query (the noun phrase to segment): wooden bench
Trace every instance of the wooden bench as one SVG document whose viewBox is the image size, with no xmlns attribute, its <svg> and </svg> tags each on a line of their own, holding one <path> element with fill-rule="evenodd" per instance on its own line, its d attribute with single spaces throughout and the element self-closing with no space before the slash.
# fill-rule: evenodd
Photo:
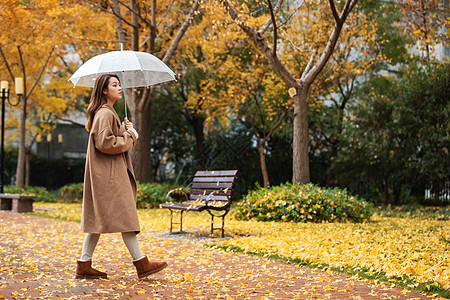
<svg viewBox="0 0 450 300">
<path fill-rule="evenodd" d="M 4 193 L 0 194 L 0 198 L 1 210 L 10 210 L 17 213 L 24 212 L 32 212 L 33 210 L 33 201 L 35 200 L 36 196 L 31 195 L 11 194 L 2 194 Z"/>
<path fill-rule="evenodd" d="M 233 199 L 235 182 L 239 173 L 239 170 L 222 170 L 220 171 L 197 171 L 191 183 L 185 189 L 175 189 L 170 191 L 166 196 L 166 203 L 161 204 L 161 207 L 169 209 L 171 213 L 170 229 L 170 233 L 181 233 L 183 228 L 183 212 L 187 212 L 192 211 L 201 212 L 205 210 L 211 215 L 211 234 L 216 230 L 221 230 L 221 236 L 224 237 L 224 220 L 230 209 Z M 222 217 L 222 228 L 214 228 L 214 217 Z M 173 221 L 173 214 L 176 210 L 180 212 L 180 219 L 179 223 Z M 173 225 L 178 223 L 181 229 L 177 232 L 173 232 Z M 174 200 L 174 196 L 177 196 L 177 202 L 168 202 L 169 199 Z M 191 189 L 189 195 L 185 190 L 190 187 Z"/>
</svg>

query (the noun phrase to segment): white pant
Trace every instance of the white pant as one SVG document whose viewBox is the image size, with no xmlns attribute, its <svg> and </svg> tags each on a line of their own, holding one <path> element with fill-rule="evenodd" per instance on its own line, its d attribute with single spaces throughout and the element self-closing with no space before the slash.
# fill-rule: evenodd
<svg viewBox="0 0 450 300">
<path fill-rule="evenodd" d="M 135 232 L 121 232 L 123 240 L 133 259 L 135 261 L 139 260 L 145 257 L 141 251 L 138 242 L 137 237 Z M 100 237 L 100 234 L 92 233 L 86 233 L 83 244 L 82 252 L 81 256 L 80 261 L 88 261 L 92 260 L 92 256 L 96 246 Z"/>
</svg>

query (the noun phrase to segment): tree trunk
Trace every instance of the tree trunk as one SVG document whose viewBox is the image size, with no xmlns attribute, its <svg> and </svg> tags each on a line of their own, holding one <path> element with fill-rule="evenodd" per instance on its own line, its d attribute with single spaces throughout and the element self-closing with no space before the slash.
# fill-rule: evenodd
<svg viewBox="0 0 450 300">
<path fill-rule="evenodd" d="M 131 157 L 133 162 L 133 166 L 136 178 L 142 182 L 149 182 L 153 181 L 152 161 L 151 150 L 151 111 L 151 101 L 148 101 L 148 105 L 146 105 L 141 109 L 137 106 L 131 111 L 132 115 L 132 121 L 139 135 L 139 138 L 136 146 L 130 152 Z"/>
<path fill-rule="evenodd" d="M 238 13 L 227 0 L 218 0 L 227 11 L 230 16 L 247 35 L 254 41 L 256 45 L 266 57 L 274 69 L 274 70 L 285 83 L 287 87 L 295 87 L 296 91 L 294 98 L 294 123 L 293 154 L 293 183 L 306 183 L 310 182 L 309 169 L 308 142 L 308 129 L 307 106 L 306 102 L 309 92 L 309 88 L 327 63 L 333 52 L 337 42 L 344 23 L 349 14 L 356 4 L 358 0 L 346 0 L 340 13 L 337 11 L 333 0 L 329 0 L 330 8 L 335 21 L 335 25 L 330 35 L 326 46 L 319 58 L 316 59 L 317 52 L 313 50 L 309 61 L 299 80 L 291 73 L 278 57 L 276 53 L 276 38 L 275 38 L 271 48 L 264 34 L 270 23 L 274 28 L 274 35 L 276 36 L 276 27 L 274 13 L 278 9 L 269 8 L 272 14 L 271 20 L 267 22 L 258 30 L 252 27 L 245 21 L 241 19 Z M 281 5 L 283 1 L 279 1 L 277 5 Z"/>
<path fill-rule="evenodd" d="M 24 187 L 24 176 L 25 154 L 26 150 L 25 148 L 26 126 L 26 108 L 27 102 L 24 90 L 24 94 L 22 98 L 22 108 L 20 112 L 20 132 L 19 145 L 18 158 L 16 172 L 16 186 L 20 187 Z"/>
<path fill-rule="evenodd" d="M 29 156 L 30 158 L 30 152 L 28 151 L 26 151 L 25 160 L 25 186 L 29 186 L 30 184 L 30 161 Z"/>
<path fill-rule="evenodd" d="M 262 143 L 258 142 L 258 143 L 257 147 L 260 155 L 260 162 L 261 170 L 263 178 L 263 184 L 264 188 L 268 188 L 269 184 L 269 178 L 266 163 L 265 149 L 265 145 Z"/>
<path fill-rule="evenodd" d="M 125 46 L 126 40 L 125 31 L 124 31 L 121 19 L 122 15 L 121 16 L 120 3 L 119 4 L 118 0 L 113 0 L 113 4 L 112 6 L 113 12 L 115 16 L 115 20 L 116 30 L 117 37 L 120 43 L 124 45 L 124 49 L 125 51 Z"/>
<path fill-rule="evenodd" d="M 309 86 L 301 86 L 296 88 L 297 93 L 294 97 L 294 115 L 293 134 L 294 132 L 293 141 L 293 184 L 304 184 L 310 182 L 309 169 L 308 140 L 308 115 L 307 100 L 309 92 Z"/>
<path fill-rule="evenodd" d="M 136 177 L 140 182 L 148 182 L 153 181 L 151 149 L 151 135 L 152 131 L 151 124 L 151 104 L 153 89 L 148 89 L 126 89 L 125 94 L 132 118 L 130 121 L 132 122 L 139 134 L 139 140 L 136 146 L 130 152 Z M 166 63 L 169 61 L 186 31 L 191 24 L 199 5 L 199 1 L 195 0 L 190 11 L 166 52 L 162 60 Z M 132 48 L 135 51 L 139 51 L 139 19 L 140 12 L 138 4 L 141 3 L 136 0 L 131 0 L 131 9 L 118 0 L 113 0 L 128 8 L 130 10 L 132 21 L 132 34 L 131 38 Z M 156 26 L 156 0 L 152 0 L 151 24 L 150 29 L 151 40 L 149 42 L 150 47 L 149 52 L 153 53 L 158 49 L 155 49 L 157 35 Z M 116 14 L 116 30 L 123 30 L 122 21 Z"/>
<path fill-rule="evenodd" d="M 138 15 L 134 12 L 138 12 L 138 8 L 136 0 L 131 0 L 132 16 L 132 50 L 135 51 L 139 51 L 139 22 Z"/>
</svg>

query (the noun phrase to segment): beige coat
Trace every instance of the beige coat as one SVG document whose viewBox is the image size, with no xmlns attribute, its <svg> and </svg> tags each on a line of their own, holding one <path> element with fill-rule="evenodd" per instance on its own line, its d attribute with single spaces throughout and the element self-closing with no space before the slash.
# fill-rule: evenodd
<svg viewBox="0 0 450 300">
<path fill-rule="evenodd" d="M 126 131 L 114 109 L 106 103 L 95 113 L 89 137 L 85 169 L 83 199 L 83 207 L 81 221 L 81 228 L 84 233 L 103 233 L 140 231 L 136 207 L 136 194 L 137 188 L 132 165 L 128 152 L 137 142 L 136 136 L 130 131 Z"/>
</svg>

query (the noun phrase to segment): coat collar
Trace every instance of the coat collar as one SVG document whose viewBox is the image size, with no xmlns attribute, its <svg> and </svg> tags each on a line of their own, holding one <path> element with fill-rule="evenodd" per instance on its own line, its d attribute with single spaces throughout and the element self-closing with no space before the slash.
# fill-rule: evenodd
<svg viewBox="0 0 450 300">
<path fill-rule="evenodd" d="M 102 105 L 101 108 L 105 108 L 111 110 L 109 111 L 113 112 L 115 118 L 119 123 L 120 125 L 120 119 L 117 113 L 113 107 L 108 103 L 106 103 Z"/>
</svg>

